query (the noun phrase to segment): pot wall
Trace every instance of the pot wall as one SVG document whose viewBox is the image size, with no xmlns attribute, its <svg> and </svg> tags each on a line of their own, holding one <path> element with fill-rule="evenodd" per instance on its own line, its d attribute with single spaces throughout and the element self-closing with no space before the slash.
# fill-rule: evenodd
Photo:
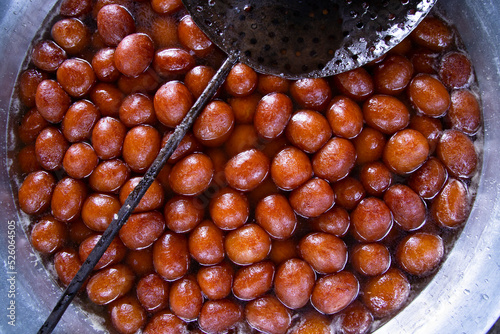
<svg viewBox="0 0 500 334">
<path fill-rule="evenodd" d="M 500 293 L 497 288 L 500 284 L 500 172 L 500 156 L 497 152 L 500 142 L 500 54 L 500 5 L 494 1 L 465 0 L 461 1 L 442 1 L 438 4 L 447 16 L 459 25 L 458 29 L 474 64 L 480 88 L 484 112 L 484 153 L 477 197 L 469 221 L 441 269 L 420 295 L 392 320 L 380 328 L 376 333 L 486 333 L 500 314 Z M 0 150 L 0 205 L 2 216 L 0 223 L 0 255 L 3 265 L 0 269 L 0 329 L 1 333 L 33 333 L 37 331 L 59 298 L 61 291 L 54 281 L 49 280 L 40 260 L 32 249 L 22 227 L 27 217 L 19 214 L 12 191 L 11 179 L 15 183 L 16 168 L 12 161 L 17 146 L 13 127 L 19 116 L 16 107 L 9 104 L 15 88 L 15 82 L 31 42 L 55 1 L 39 0 L 5 0 L 0 2 L 0 82 Z M 73 304 L 66 312 L 54 333 L 75 333 L 102 332 Z M 8 262 L 14 259 L 8 257 L 9 230 L 15 231 L 15 265 L 11 269 Z M 14 318 L 15 327 L 8 324 Z M 15 302 L 14 313 L 10 304 Z"/>
</svg>

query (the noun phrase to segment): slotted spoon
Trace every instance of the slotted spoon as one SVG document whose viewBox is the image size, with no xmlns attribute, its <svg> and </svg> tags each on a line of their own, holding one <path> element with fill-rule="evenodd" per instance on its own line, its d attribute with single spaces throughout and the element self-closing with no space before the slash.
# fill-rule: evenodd
<svg viewBox="0 0 500 334">
<path fill-rule="evenodd" d="M 384 0 L 380 1 L 330 0 L 295 0 L 253 1 L 223 0 L 182 0 L 198 27 L 228 56 L 202 94 L 176 129 L 138 185 L 132 192 L 63 294 L 38 333 L 51 333 L 67 308 L 82 286 L 105 251 L 116 236 L 178 145 L 202 109 L 213 97 L 234 64 L 238 61 L 245 63 L 260 73 L 272 74 L 291 79 L 326 77 L 357 68 L 381 56 L 405 38 L 428 13 L 437 0 Z"/>
</svg>

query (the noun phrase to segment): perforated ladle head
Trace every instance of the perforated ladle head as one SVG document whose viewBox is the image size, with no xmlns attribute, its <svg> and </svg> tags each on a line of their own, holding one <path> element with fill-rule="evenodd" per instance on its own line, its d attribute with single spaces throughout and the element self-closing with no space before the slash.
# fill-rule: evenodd
<svg viewBox="0 0 500 334">
<path fill-rule="evenodd" d="M 238 52 L 240 61 L 263 73 L 278 75 L 291 79 L 329 76 L 359 67 L 381 56 L 407 36 L 431 9 L 436 0 L 387 0 L 367 1 L 345 0 L 212 0 L 182 0 L 194 21 L 215 44 L 228 54 Z"/>
</svg>

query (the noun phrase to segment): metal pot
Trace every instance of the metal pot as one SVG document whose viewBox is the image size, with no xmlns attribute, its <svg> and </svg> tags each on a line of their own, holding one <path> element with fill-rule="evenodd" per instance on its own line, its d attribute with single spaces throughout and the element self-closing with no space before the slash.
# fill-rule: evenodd
<svg viewBox="0 0 500 334">
<path fill-rule="evenodd" d="M 475 202 L 468 222 L 440 270 L 421 293 L 395 317 L 375 332 L 380 333 L 486 333 L 500 315 L 500 222 L 500 175 L 497 169 L 500 165 L 500 156 L 496 151 L 500 142 L 500 63 L 500 4 L 492 0 L 465 0 L 461 1 L 440 1 L 438 7 L 455 23 L 474 64 L 481 94 L 484 114 L 484 143 L 481 173 Z M 23 66 L 30 44 L 57 0 L 5 0 L 0 3 L 0 79 L 2 86 L 0 93 L 0 127 L 1 147 L 0 200 L 2 215 L 0 234 L 0 258 L 4 265 L 0 270 L 0 304 L 2 309 L 0 321 L 0 333 L 31 333 L 36 332 L 50 312 L 61 293 L 59 286 L 51 279 L 32 248 L 23 228 L 27 223 L 27 217 L 19 212 L 13 193 L 17 183 L 15 160 L 17 145 L 14 123 L 19 119 L 19 110 L 11 101 L 19 71 Z M 97 321 L 81 311 L 79 306 L 72 304 L 55 330 L 56 333 L 105 333 Z"/>
</svg>

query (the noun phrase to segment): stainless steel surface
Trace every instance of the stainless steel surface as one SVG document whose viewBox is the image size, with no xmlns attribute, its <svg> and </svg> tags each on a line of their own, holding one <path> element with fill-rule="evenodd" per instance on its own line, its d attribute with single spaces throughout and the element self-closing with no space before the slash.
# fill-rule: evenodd
<svg viewBox="0 0 500 334">
<path fill-rule="evenodd" d="M 292 79 L 307 77 L 325 77 L 359 67 L 379 57 L 406 37 L 431 9 L 436 0 L 415 0 L 357 1 L 329 0 L 315 1 L 263 0 L 247 2 L 236 0 L 215 1 L 211 0 L 183 0 L 193 19 L 211 39 L 217 45 L 228 54 L 239 50 L 239 60 L 260 72 L 277 75 Z"/>
<path fill-rule="evenodd" d="M 484 153 L 477 197 L 469 220 L 449 257 L 440 270 L 421 294 L 395 318 L 379 329 L 377 333 L 450 333 L 485 334 L 500 315 L 500 190 L 500 154 L 496 152 L 500 144 L 500 43 L 500 5 L 495 1 L 466 0 L 462 1 L 443 1 L 437 4 L 456 23 L 473 61 L 481 92 L 485 120 Z M 3 264 L 0 268 L 0 333 L 34 333 L 44 321 L 62 290 L 50 279 L 30 246 L 22 227 L 26 222 L 26 217 L 18 213 L 11 187 L 11 179 L 15 180 L 15 166 L 12 159 L 16 148 L 16 143 L 13 126 L 18 117 L 16 108 L 9 103 L 15 87 L 15 81 L 31 41 L 55 0 L 13 0 L 0 2 L 0 56 L 0 75 L 2 86 L 0 93 L 0 138 L 1 142 L 0 205 L 2 212 L 0 223 L 0 258 Z M 56 329 L 55 333 L 98 333 L 89 318 L 72 305 Z M 16 261 L 13 275 L 8 265 L 8 230 L 10 221 L 16 222 Z M 9 297 L 10 282 L 15 282 L 15 326 L 8 325 L 9 304 L 13 299 Z M 15 281 L 7 281 L 12 275 Z"/>
</svg>

